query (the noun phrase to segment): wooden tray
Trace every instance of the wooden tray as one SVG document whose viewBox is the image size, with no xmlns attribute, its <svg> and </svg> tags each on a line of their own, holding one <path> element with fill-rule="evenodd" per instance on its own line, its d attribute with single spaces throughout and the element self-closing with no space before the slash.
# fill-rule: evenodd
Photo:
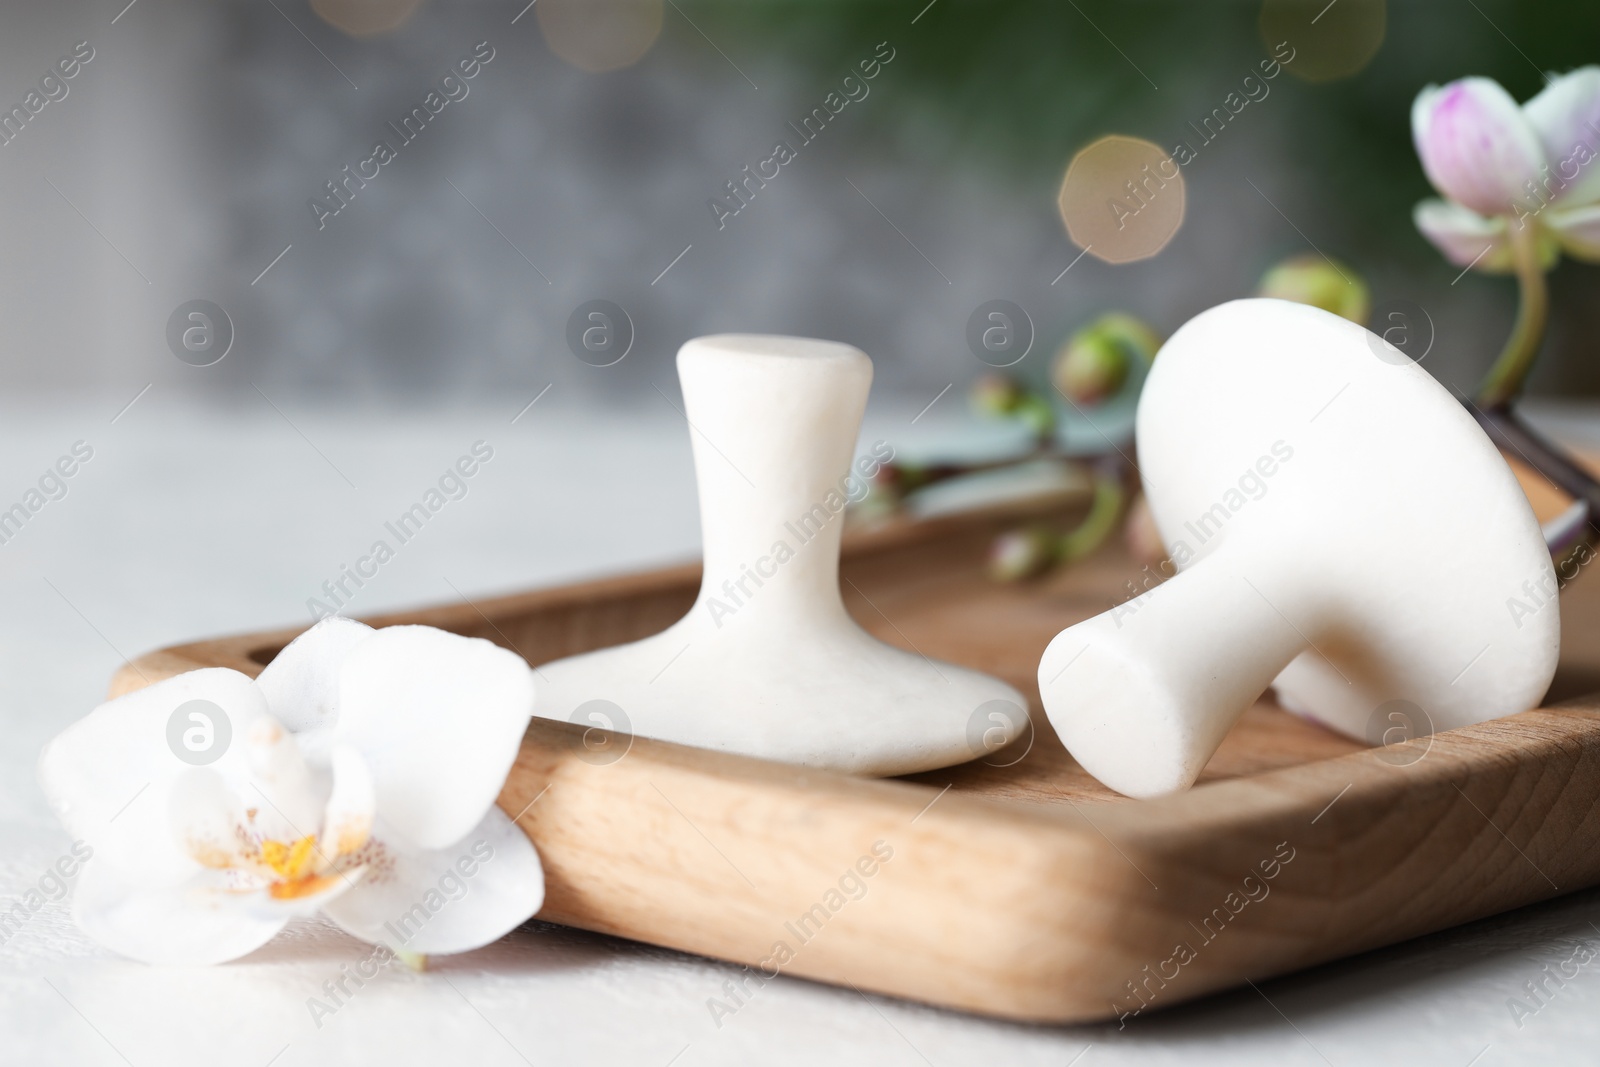
<svg viewBox="0 0 1600 1067">
<path fill-rule="evenodd" d="M 1123 584 L 1137 569 L 1113 551 L 1033 588 L 995 587 L 980 572 L 983 549 L 1000 524 L 980 517 L 903 526 L 851 538 L 842 568 L 844 597 L 855 618 L 884 641 L 998 674 L 1029 695 L 1041 727 L 1024 757 L 1007 767 L 980 762 L 894 781 L 863 780 L 535 719 L 499 802 L 538 846 L 547 870 L 548 896 L 541 918 L 747 964 L 737 981 L 744 997 L 779 972 L 1015 1019 L 1053 1022 L 1099 1020 L 1171 1004 L 1444 928 L 1600 882 L 1600 701 L 1581 701 L 1373 751 L 1261 703 L 1245 715 L 1190 793 L 1136 802 L 1106 792 L 1068 758 L 1036 705 L 1035 665 L 1049 637 L 1127 596 Z M 373 624 L 422 623 L 485 637 L 536 663 L 640 637 L 667 626 L 691 606 L 697 588 L 697 566 L 370 619 Z M 265 632 L 157 650 L 119 673 L 112 693 L 201 666 L 227 666 L 255 675 L 296 632 Z M 1581 583 L 1567 594 L 1564 661 L 1552 700 L 1600 689 L 1600 599 Z M 1012 762 L 1023 749 L 1001 751 L 992 764 Z"/>
</svg>

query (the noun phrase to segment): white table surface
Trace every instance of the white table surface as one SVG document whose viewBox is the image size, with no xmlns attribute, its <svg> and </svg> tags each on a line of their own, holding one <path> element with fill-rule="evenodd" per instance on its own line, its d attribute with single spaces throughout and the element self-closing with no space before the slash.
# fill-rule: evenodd
<svg viewBox="0 0 1600 1067">
<path fill-rule="evenodd" d="M 1507 1001 L 1586 938 L 1600 944 L 1600 892 L 1589 891 L 1376 953 L 1115 1026 L 1037 1027 L 1008 1024 L 783 977 L 718 1026 L 706 1006 L 736 969 L 709 960 L 534 922 L 481 951 L 439 960 L 421 975 L 390 968 L 318 1028 L 305 1002 L 366 949 L 325 923 L 303 923 L 248 958 L 212 969 L 156 969 L 114 957 L 75 932 L 64 904 L 52 903 L 0 948 L 0 1063 L 98 1065 L 395 1063 L 704 1065 L 764 1063 L 897 1064 L 1431 1064 L 1588 1063 L 1600 1057 L 1600 960 L 1590 963 L 1533 1016 L 1515 1020 Z M 453 502 L 359 594 L 354 613 L 506 591 L 691 557 L 698 547 L 687 436 L 681 418 L 655 399 L 624 411 L 581 407 L 552 392 L 512 426 L 510 419 L 537 389 L 497 405 L 443 412 L 270 407 L 254 397 L 228 404 L 189 400 L 154 389 L 112 424 L 126 397 L 0 402 L 0 508 L 6 507 L 79 438 L 96 450 L 63 499 L 49 503 L 0 553 L 0 903 L 8 907 L 69 845 L 35 785 L 33 762 L 44 741 L 95 705 L 122 656 L 193 638 L 308 620 L 305 602 L 477 439 L 497 450 L 462 501 Z M 959 403 L 908 425 L 919 403 L 876 410 L 864 437 L 886 436 L 906 455 L 934 441 Z M 1569 411 L 1548 416 L 1566 434 L 1600 441 L 1600 417 Z"/>
</svg>

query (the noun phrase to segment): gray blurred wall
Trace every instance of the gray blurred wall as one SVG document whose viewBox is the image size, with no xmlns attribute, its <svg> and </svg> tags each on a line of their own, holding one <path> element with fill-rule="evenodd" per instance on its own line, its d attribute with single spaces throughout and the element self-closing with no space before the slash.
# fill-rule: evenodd
<svg viewBox="0 0 1600 1067">
<path fill-rule="evenodd" d="M 1272 260 L 1317 244 L 1338 250 L 1340 230 L 1285 136 L 1297 113 L 1289 91 L 1260 105 L 1186 173 L 1190 212 L 1177 238 L 1157 259 L 1118 268 L 1078 256 L 1056 216 L 1054 182 L 996 174 L 954 128 L 925 122 L 895 64 L 721 230 L 706 202 L 823 98 L 834 82 L 786 59 L 784 40 L 728 42 L 723 55 L 671 4 L 658 45 L 634 68 L 599 76 L 578 71 L 549 52 L 533 13 L 511 23 L 522 4 L 430 2 L 399 33 L 355 41 L 324 23 L 300 0 L 209 3 L 145 0 L 95 2 L 0 8 L 0 100 L 18 99 L 80 40 L 94 47 L 94 60 L 0 154 L 0 381 L 13 391 L 72 389 L 130 395 L 148 383 L 186 390 L 344 402 L 526 397 L 549 382 L 609 404 L 673 386 L 670 356 L 685 338 L 714 331 L 789 332 L 849 340 L 875 356 L 880 390 L 930 396 L 981 371 L 962 338 L 972 308 L 996 296 L 1022 304 L 1038 324 L 1035 368 L 1062 334 L 1102 308 L 1126 307 L 1168 331 L 1205 306 L 1247 293 Z M 1511 287 L 1475 278 L 1455 288 L 1441 259 L 1427 267 L 1366 265 L 1377 296 L 1404 296 L 1441 311 L 1431 371 L 1455 385 L 1470 386 L 1510 324 Z M 308 201 L 362 158 L 455 64 L 486 40 L 495 58 L 321 230 Z M 223 306 L 237 328 L 233 351 L 215 367 L 186 367 L 168 351 L 165 325 L 174 307 L 199 297 Z M 603 370 L 578 361 L 564 339 L 572 309 L 600 297 L 626 308 L 638 335 L 626 361 Z M 1171 115 L 1205 111 L 1219 83 L 1163 85 Z M 840 76 L 878 41 L 834 41 Z M 899 53 L 918 48 L 910 10 Z M 1063 137 L 1063 165 L 1080 141 Z"/>
</svg>

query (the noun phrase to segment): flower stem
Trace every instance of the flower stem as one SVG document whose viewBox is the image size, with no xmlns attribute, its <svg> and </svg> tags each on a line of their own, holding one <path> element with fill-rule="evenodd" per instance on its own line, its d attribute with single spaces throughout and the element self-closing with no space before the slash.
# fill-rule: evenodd
<svg viewBox="0 0 1600 1067">
<path fill-rule="evenodd" d="M 1097 465 L 1093 477 L 1094 493 L 1088 513 L 1076 528 L 1062 537 L 1058 549 L 1058 559 L 1062 562 L 1071 562 L 1093 553 L 1116 528 L 1128 499 L 1122 472 L 1115 464 L 1103 462 Z"/>
<path fill-rule="evenodd" d="M 1040 444 L 1023 453 L 1001 459 L 972 462 L 946 461 L 927 464 L 905 463 L 890 463 L 881 468 L 877 480 L 878 486 L 902 499 L 916 492 L 955 478 L 1014 467 L 1037 460 L 1054 459 L 1065 461 L 1067 457 L 1045 444 Z"/>
<path fill-rule="evenodd" d="M 1529 221 L 1508 229 L 1515 271 L 1519 284 L 1519 309 L 1511 335 L 1480 386 L 1476 400 L 1481 406 L 1491 409 L 1505 405 L 1519 394 L 1541 346 L 1547 320 L 1548 294 L 1543 267 L 1539 260 L 1537 231 Z"/>
</svg>

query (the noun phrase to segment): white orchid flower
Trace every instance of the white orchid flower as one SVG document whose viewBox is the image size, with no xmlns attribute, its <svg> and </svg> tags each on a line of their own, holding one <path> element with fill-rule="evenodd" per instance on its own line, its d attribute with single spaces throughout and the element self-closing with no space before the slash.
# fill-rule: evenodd
<svg viewBox="0 0 1600 1067">
<path fill-rule="evenodd" d="M 118 953 L 151 963 L 202 964 L 235 959 L 268 942 L 291 918 L 320 911 L 354 936 L 407 954 L 463 952 L 495 940 L 529 918 L 543 904 L 543 871 L 533 844 L 494 803 L 517 753 L 535 699 L 532 672 L 521 658 L 488 642 L 421 626 L 371 627 L 334 616 L 294 639 L 255 679 L 229 669 L 187 672 L 105 703 L 50 742 L 40 757 L 39 776 L 45 793 L 68 830 L 94 848 L 77 886 L 73 916 L 90 937 Z M 193 740 L 227 747 L 211 762 L 182 757 L 168 735 L 177 710 L 195 700 L 204 717 Z"/>
<path fill-rule="evenodd" d="M 1496 81 L 1482 77 L 1467 77 L 1441 87 L 1430 85 L 1419 94 L 1412 108 L 1413 139 L 1424 169 L 1433 186 L 1446 198 L 1422 201 L 1413 212 L 1417 228 L 1454 264 L 1500 274 L 1518 269 L 1518 241 L 1526 243 L 1521 254 L 1544 270 L 1554 265 L 1561 252 L 1589 261 L 1600 261 L 1600 66 L 1591 65 L 1552 79 L 1541 92 L 1520 107 Z"/>
</svg>

